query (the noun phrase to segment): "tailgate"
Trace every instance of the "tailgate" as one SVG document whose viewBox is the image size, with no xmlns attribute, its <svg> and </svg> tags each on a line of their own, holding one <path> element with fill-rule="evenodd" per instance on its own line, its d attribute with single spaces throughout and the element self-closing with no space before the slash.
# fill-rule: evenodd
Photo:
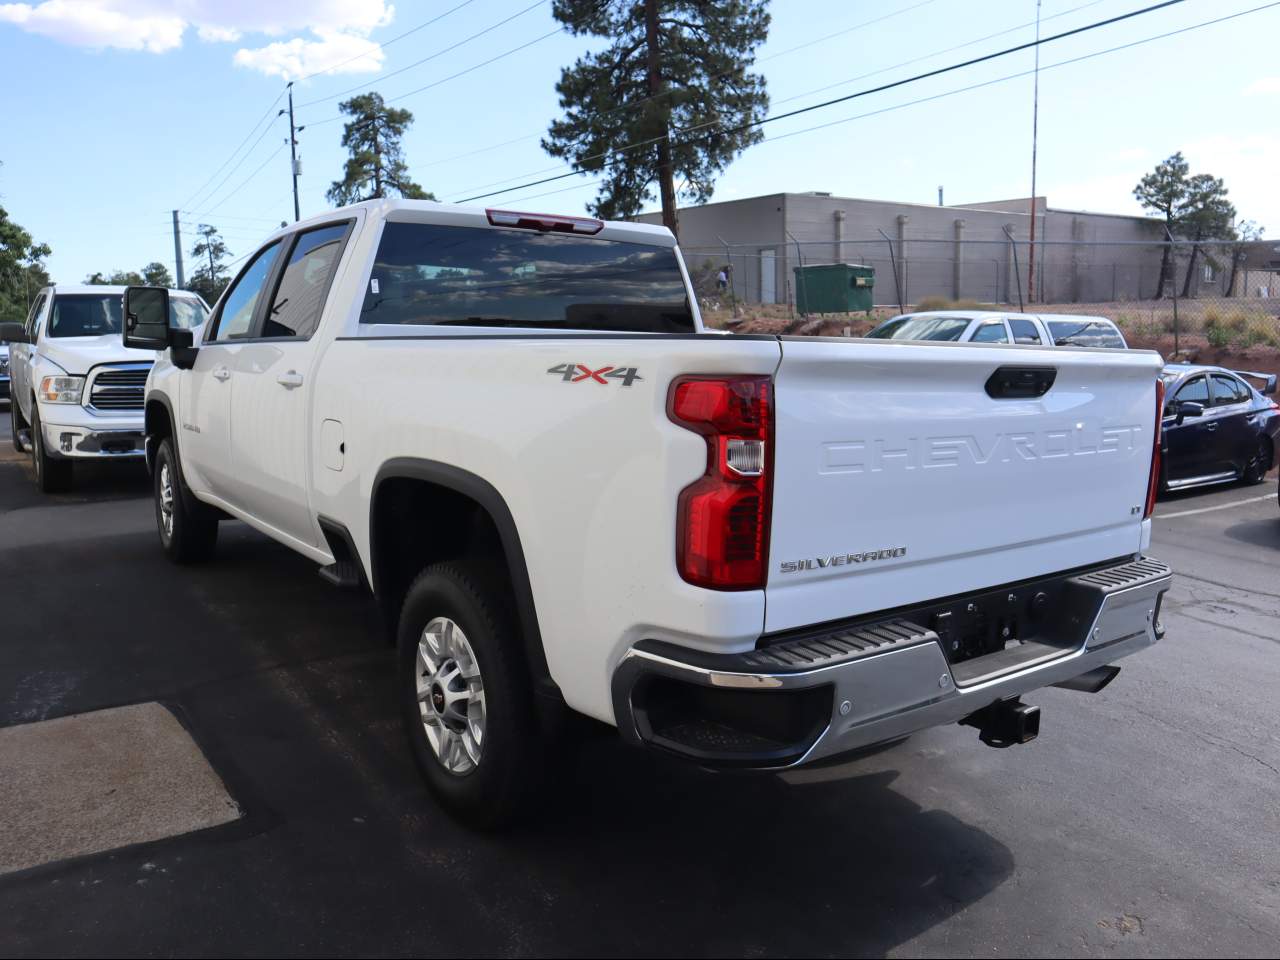
<svg viewBox="0 0 1280 960">
<path fill-rule="evenodd" d="M 788 338 L 776 380 L 776 457 L 766 621 L 767 633 L 897 607 L 1070 569 L 1139 552 L 1155 421 L 1155 383 L 1162 362 L 1154 352 Z M 1056 378 L 1043 396 L 1008 399 L 989 396 L 986 386 L 998 369 L 1024 367 L 1054 369 Z"/>
</svg>

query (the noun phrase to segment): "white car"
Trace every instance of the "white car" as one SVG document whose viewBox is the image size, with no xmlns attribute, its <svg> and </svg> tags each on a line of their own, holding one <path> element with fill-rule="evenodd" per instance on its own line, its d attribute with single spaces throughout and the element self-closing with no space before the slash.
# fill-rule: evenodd
<svg viewBox="0 0 1280 960">
<path fill-rule="evenodd" d="M 984 311 L 931 311 L 898 315 L 883 322 L 867 334 L 868 338 L 944 342 L 1013 343 L 1017 344 L 1095 347 L 1124 349 L 1128 346 L 1118 327 L 1106 317 L 1068 314 L 1037 314 Z"/>
<path fill-rule="evenodd" d="M 242 268 L 197 336 L 165 324 L 165 290 L 132 287 L 126 297 L 126 342 L 160 351 L 146 391 L 146 433 L 160 546 L 173 561 L 193 564 L 214 552 L 220 518 L 235 517 L 317 563 L 327 581 L 371 589 L 398 644 L 395 694 L 415 760 L 435 795 L 461 818 L 492 825 L 513 815 L 546 768 L 546 750 L 565 708 L 616 726 L 625 740 L 705 767 L 772 771 L 844 754 L 939 724 L 970 723 L 986 743 L 1005 746 L 1034 738 L 1040 714 L 1018 697 L 1049 684 L 1096 691 L 1115 675 L 1114 662 L 1155 642 L 1170 569 L 1146 556 L 1158 466 L 1160 357 L 1149 352 L 888 343 L 862 340 L 706 335 L 674 237 L 663 227 L 389 199 L 330 211 L 272 234 Z"/>
<path fill-rule="evenodd" d="M 143 456 L 143 390 L 155 353 L 126 348 L 121 341 L 121 310 L 124 287 L 96 285 L 54 285 L 39 291 L 24 324 L 0 324 L 0 338 L 9 342 L 10 410 L 14 448 L 32 452 L 36 481 L 44 492 L 66 490 L 72 483 L 73 463 L 78 460 Z M 195 293 L 174 290 L 170 301 L 171 323 L 183 327 L 197 326 L 207 316 L 208 308 Z"/>
</svg>

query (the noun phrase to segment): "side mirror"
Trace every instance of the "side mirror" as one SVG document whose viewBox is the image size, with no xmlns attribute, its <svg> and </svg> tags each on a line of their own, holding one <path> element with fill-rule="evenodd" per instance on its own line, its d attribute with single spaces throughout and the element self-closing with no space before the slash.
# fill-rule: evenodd
<svg viewBox="0 0 1280 960">
<path fill-rule="evenodd" d="M 20 322 L 5 322 L 0 324 L 0 342 L 17 343 L 30 343 L 24 324 Z"/>
<path fill-rule="evenodd" d="M 130 286 L 125 291 L 123 302 L 124 321 L 123 330 L 123 342 L 126 347 L 147 350 L 165 350 L 170 344 L 169 309 L 169 293 L 167 289 L 158 287 Z"/>
<path fill-rule="evenodd" d="M 1181 424 L 1185 418 L 1192 417 L 1199 417 L 1203 415 L 1204 409 L 1203 405 L 1197 402 L 1189 401 L 1181 401 L 1176 404 L 1176 410 L 1177 416 L 1176 423 Z"/>
</svg>

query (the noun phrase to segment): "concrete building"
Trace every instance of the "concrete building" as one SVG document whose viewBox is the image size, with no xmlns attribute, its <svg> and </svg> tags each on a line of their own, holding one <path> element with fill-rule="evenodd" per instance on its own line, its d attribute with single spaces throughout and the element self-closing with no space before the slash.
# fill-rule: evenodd
<svg viewBox="0 0 1280 960">
<path fill-rule="evenodd" d="M 775 194 L 681 209 L 680 242 L 690 268 L 700 273 L 730 264 L 735 295 L 748 302 L 794 303 L 794 268 L 801 263 L 859 262 L 876 267 L 875 299 L 878 304 L 913 303 L 928 296 L 1010 303 L 1027 296 L 1030 200 L 1018 199 L 946 206 L 866 200 L 815 192 Z M 1036 300 L 1043 303 L 1094 302 L 1149 298 L 1155 294 L 1159 279 L 1163 226 L 1160 221 L 1139 216 L 1102 214 L 1053 208 L 1041 197 L 1036 200 Z M 659 212 L 641 215 L 644 222 L 662 222 Z"/>
</svg>

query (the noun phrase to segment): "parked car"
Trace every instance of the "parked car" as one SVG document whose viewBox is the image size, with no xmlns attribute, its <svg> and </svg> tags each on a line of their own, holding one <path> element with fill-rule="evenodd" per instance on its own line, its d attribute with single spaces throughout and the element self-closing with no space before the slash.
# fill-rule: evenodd
<svg viewBox="0 0 1280 960">
<path fill-rule="evenodd" d="M 1164 367 L 1165 399 L 1161 483 L 1166 492 L 1237 480 L 1259 484 L 1274 462 L 1280 426 L 1280 405 L 1267 398 L 1276 393 L 1277 375 L 1245 373 L 1214 366 L 1174 364 Z M 1263 383 L 1261 391 L 1245 381 L 1245 377 L 1257 379 Z"/>
<path fill-rule="evenodd" d="M 983 311 L 931 311 L 898 315 L 883 322 L 867 334 L 868 338 L 901 340 L 942 341 L 1097 347 L 1126 349 L 1127 345 L 1122 333 L 1113 322 L 1103 317 L 1059 314 L 1035 314 Z"/>
<path fill-rule="evenodd" d="M 463 819 L 490 825 L 513 816 L 545 767 L 546 744 L 566 708 L 617 726 L 623 739 L 703 767 L 771 771 L 845 754 L 939 724 L 968 723 L 996 747 L 1028 741 L 1038 732 L 1039 711 L 1018 698 L 1051 683 L 1094 692 L 1115 676 L 1114 662 L 1155 642 L 1170 569 L 1146 556 L 1156 479 L 1159 356 L 1141 351 L 1030 350 L 706 334 L 673 235 L 663 227 L 388 199 L 334 210 L 274 233 L 247 261 L 197 335 L 167 327 L 164 290 L 129 288 L 124 342 L 160 351 L 146 390 L 146 437 L 160 546 L 174 562 L 197 563 L 215 551 L 220 517 L 236 517 L 317 563 L 330 583 L 370 588 L 398 642 L 396 696 L 415 761 L 438 799 Z"/>
<path fill-rule="evenodd" d="M 0 342 L 0 399 L 8 399 L 10 396 L 10 361 L 9 348 L 7 342 Z"/>
<path fill-rule="evenodd" d="M 143 433 L 143 390 L 155 353 L 125 348 L 121 341 L 121 312 L 124 287 L 96 285 L 56 285 L 40 290 L 24 323 L 0 323 L 0 338 L 10 343 L 10 413 L 14 448 L 31 452 L 37 484 L 47 493 L 67 489 L 72 483 L 75 460 L 144 456 Z M 170 302 L 170 323 L 182 327 L 198 326 L 208 314 L 208 307 L 195 293 L 174 290 Z"/>
</svg>

